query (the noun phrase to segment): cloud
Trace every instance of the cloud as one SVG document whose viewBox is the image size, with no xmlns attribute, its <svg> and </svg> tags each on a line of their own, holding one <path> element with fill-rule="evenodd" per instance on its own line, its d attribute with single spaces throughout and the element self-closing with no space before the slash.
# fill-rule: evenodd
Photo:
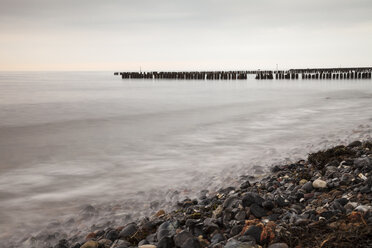
<svg viewBox="0 0 372 248">
<path fill-rule="evenodd" d="M 146 61 L 154 66 L 158 64 L 164 66 L 193 64 L 197 67 L 227 67 L 232 65 L 255 66 L 269 66 L 277 62 L 290 66 L 296 63 L 303 65 L 321 63 L 328 65 L 339 62 L 352 64 L 363 63 L 370 63 L 372 36 L 372 0 L 316 0 L 312 1 L 292 0 L 190 0 L 186 1 L 174 0 L 78 0 L 0 0 L 0 64 L 4 66 L 8 63 L 14 69 L 17 61 L 25 67 L 33 61 L 38 64 L 61 65 L 101 64 L 105 62 L 109 64 L 135 64 Z"/>
</svg>

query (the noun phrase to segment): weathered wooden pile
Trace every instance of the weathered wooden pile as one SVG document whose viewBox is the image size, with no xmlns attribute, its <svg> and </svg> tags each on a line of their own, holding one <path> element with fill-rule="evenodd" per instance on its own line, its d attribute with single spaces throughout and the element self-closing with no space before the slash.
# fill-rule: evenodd
<svg viewBox="0 0 372 248">
<path fill-rule="evenodd" d="M 257 80 L 272 80 L 274 79 L 279 80 L 302 79 L 372 79 L 372 67 L 361 67 L 359 68 L 328 68 L 306 69 L 277 70 L 275 71 L 266 70 L 247 71 L 200 71 L 178 72 L 159 72 L 155 71 L 151 72 L 115 72 L 114 75 L 119 75 L 124 79 L 167 79 L 190 80 L 245 80 L 248 78 L 248 74 L 255 74 Z"/>
</svg>

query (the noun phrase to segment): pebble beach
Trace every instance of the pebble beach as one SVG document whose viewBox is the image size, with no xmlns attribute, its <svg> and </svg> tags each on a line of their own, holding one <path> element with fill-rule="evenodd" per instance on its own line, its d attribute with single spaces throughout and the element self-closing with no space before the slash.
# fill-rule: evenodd
<svg viewBox="0 0 372 248">
<path fill-rule="evenodd" d="M 56 245 L 48 244 L 48 237 L 30 237 L 21 243 L 25 247 L 84 248 L 128 248 L 132 247 L 149 248 L 204 248 L 208 247 L 219 248 L 257 248 L 261 247 L 276 248 L 299 247 L 372 247 L 372 204 L 372 139 L 362 141 L 355 141 L 346 146 L 342 145 L 309 154 L 307 158 L 294 163 L 275 165 L 265 177 L 259 179 L 243 175 L 238 180 L 242 183 L 237 187 L 222 187 L 214 193 L 203 189 L 196 199 L 187 198 L 176 203 L 172 211 L 167 212 L 163 209 L 159 209 L 151 216 L 141 218 L 122 226 L 112 226 L 100 229 L 93 225 L 90 233 L 77 233 L 77 235 L 60 239 Z M 89 204 L 80 213 L 87 218 L 94 216 L 96 209 Z"/>
</svg>

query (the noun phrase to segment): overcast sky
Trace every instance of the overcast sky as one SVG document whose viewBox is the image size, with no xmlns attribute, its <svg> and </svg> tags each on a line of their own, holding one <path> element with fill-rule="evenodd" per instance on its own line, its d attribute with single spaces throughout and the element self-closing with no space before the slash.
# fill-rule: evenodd
<svg viewBox="0 0 372 248">
<path fill-rule="evenodd" d="M 190 70 L 265 69 L 274 69 L 278 63 L 279 68 L 372 66 L 372 0 L 200 0 L 13 0 L 0 0 L 0 70 L 139 70 L 140 65 L 143 70 Z"/>
</svg>

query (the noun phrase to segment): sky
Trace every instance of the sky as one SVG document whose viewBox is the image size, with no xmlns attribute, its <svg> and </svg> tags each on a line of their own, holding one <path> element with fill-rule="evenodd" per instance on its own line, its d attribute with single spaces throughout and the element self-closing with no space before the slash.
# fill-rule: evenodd
<svg viewBox="0 0 372 248">
<path fill-rule="evenodd" d="M 81 70 L 96 71 L 138 71 L 141 67 L 143 71 L 160 70 L 232 70 L 275 69 L 278 64 L 278 69 L 322 67 L 339 67 L 372 66 L 372 0 L 200 0 L 4 0 L 0 0 L 0 70 L 5 71 Z"/>
</svg>

